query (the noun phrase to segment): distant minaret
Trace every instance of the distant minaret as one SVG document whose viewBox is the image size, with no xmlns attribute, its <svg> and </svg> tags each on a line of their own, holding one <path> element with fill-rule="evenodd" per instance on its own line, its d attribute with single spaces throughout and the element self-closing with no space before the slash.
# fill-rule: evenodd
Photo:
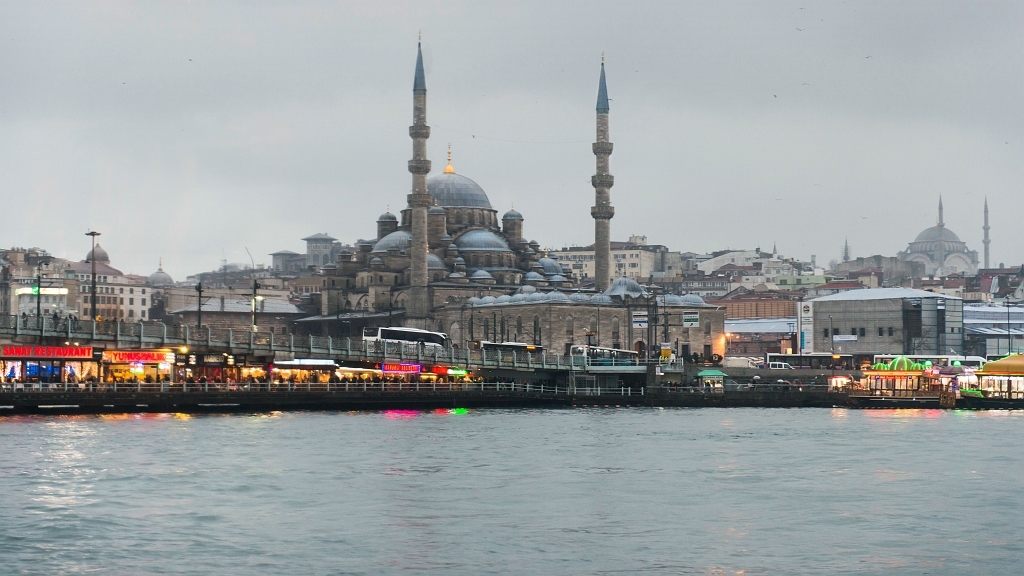
<svg viewBox="0 0 1024 576">
<path fill-rule="evenodd" d="M 984 236 L 983 242 L 984 248 L 984 268 L 988 269 L 990 265 L 990 247 L 989 249 L 990 241 L 989 232 L 990 228 L 989 223 L 989 211 L 987 203 L 987 196 L 984 203 L 984 224 L 983 228 Z"/>
<path fill-rule="evenodd" d="M 842 258 L 843 262 L 850 262 L 851 258 L 850 250 L 848 242 L 848 238 L 844 240 L 844 245 L 843 249 Z"/>
<path fill-rule="evenodd" d="M 609 157 L 613 150 L 613 144 L 608 141 L 609 135 L 608 121 L 609 107 L 604 66 L 604 58 L 602 54 L 601 70 L 596 110 L 596 142 L 591 146 L 596 159 L 596 173 L 592 178 L 592 184 L 595 189 L 595 204 L 590 211 L 595 221 L 595 287 L 597 291 L 604 291 L 608 287 L 611 275 L 610 232 L 610 221 L 614 214 L 614 209 L 610 203 L 610 189 L 614 183 L 614 178 L 609 173 Z"/>
<path fill-rule="evenodd" d="M 426 86 L 422 58 L 421 45 L 418 41 L 413 93 L 414 97 L 414 123 L 409 130 L 410 136 L 413 140 L 413 159 L 408 162 L 408 169 L 412 176 L 412 190 L 407 199 L 410 209 L 412 237 L 410 251 L 411 260 L 410 281 L 411 291 L 407 307 L 407 317 L 419 319 L 426 318 L 430 311 L 429 296 L 427 292 L 427 252 L 428 246 L 427 211 L 432 202 L 427 190 L 426 177 L 431 169 L 431 162 L 427 159 L 426 144 L 430 134 L 430 127 L 426 125 Z"/>
<path fill-rule="evenodd" d="M 943 211 L 943 205 L 941 195 L 940 196 L 938 211 L 938 226 L 942 227 L 944 226 Z"/>
</svg>

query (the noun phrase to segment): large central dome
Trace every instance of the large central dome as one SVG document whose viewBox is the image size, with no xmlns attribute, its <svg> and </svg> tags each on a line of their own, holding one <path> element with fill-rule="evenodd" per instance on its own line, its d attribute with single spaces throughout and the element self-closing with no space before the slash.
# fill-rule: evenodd
<svg viewBox="0 0 1024 576">
<path fill-rule="evenodd" d="M 446 172 L 432 177 L 427 180 L 428 193 L 435 199 L 439 207 L 459 207 L 493 209 L 483 189 L 474 181 L 464 176 L 446 171 Z"/>
<path fill-rule="evenodd" d="M 941 224 L 926 229 L 917 236 L 914 242 L 933 242 L 937 241 L 954 242 L 960 242 L 959 237 L 951 230 Z"/>
</svg>

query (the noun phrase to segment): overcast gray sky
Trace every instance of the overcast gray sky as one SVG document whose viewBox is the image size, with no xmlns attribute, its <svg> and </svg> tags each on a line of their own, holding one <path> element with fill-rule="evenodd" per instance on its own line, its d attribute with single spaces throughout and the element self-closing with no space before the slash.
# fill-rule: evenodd
<svg viewBox="0 0 1024 576">
<path fill-rule="evenodd" d="M 217 266 L 220 258 L 247 263 L 246 246 L 261 264 L 276 249 L 304 250 L 300 237 L 324 231 L 346 242 L 375 235 L 375 218 L 388 207 L 402 209 L 409 186 L 411 92 L 417 32 L 422 30 L 428 90 L 429 151 L 435 173 L 444 168 L 445 145 L 451 142 L 456 170 L 481 184 L 500 213 L 512 204 L 526 216 L 525 234 L 547 247 L 591 243 L 594 116 L 600 55 L 605 52 L 611 105 L 614 239 L 637 232 L 679 251 L 763 247 L 801 258 L 834 259 L 848 236 L 854 255 L 894 254 L 936 220 L 936 203 L 942 194 L 947 226 L 981 253 L 982 198 L 990 199 L 993 263 L 1024 263 L 1021 223 L 1024 207 L 1024 3 L 941 2 L 472 2 L 448 0 L 394 3 L 232 2 L 0 2 L 0 186 L 6 199 L 0 246 L 41 246 L 60 256 L 81 259 L 88 249 L 87 228 L 98 230 L 115 266 L 137 274 L 155 271 L 159 257 L 175 279 Z"/>
</svg>

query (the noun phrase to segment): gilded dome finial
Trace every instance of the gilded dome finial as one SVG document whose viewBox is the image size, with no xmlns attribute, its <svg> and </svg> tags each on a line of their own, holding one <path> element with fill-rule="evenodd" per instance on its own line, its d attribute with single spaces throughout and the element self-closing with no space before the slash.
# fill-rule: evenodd
<svg viewBox="0 0 1024 576">
<path fill-rule="evenodd" d="M 449 143 L 447 155 L 448 161 L 447 165 L 444 170 L 444 174 L 454 174 L 455 171 L 451 163 L 451 146 Z"/>
</svg>

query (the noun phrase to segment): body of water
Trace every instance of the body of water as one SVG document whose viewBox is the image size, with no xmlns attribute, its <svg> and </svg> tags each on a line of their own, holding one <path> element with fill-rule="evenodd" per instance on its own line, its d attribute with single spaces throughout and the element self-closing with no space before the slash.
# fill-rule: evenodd
<svg viewBox="0 0 1024 576">
<path fill-rule="evenodd" d="M 22 574 L 1011 574 L 1024 572 L 1024 413 L 1005 411 L 794 409 L 570 409 L 359 413 L 295 413 L 221 416 L 137 415 L 113 417 L 0 417 L 0 574 Z"/>
</svg>

